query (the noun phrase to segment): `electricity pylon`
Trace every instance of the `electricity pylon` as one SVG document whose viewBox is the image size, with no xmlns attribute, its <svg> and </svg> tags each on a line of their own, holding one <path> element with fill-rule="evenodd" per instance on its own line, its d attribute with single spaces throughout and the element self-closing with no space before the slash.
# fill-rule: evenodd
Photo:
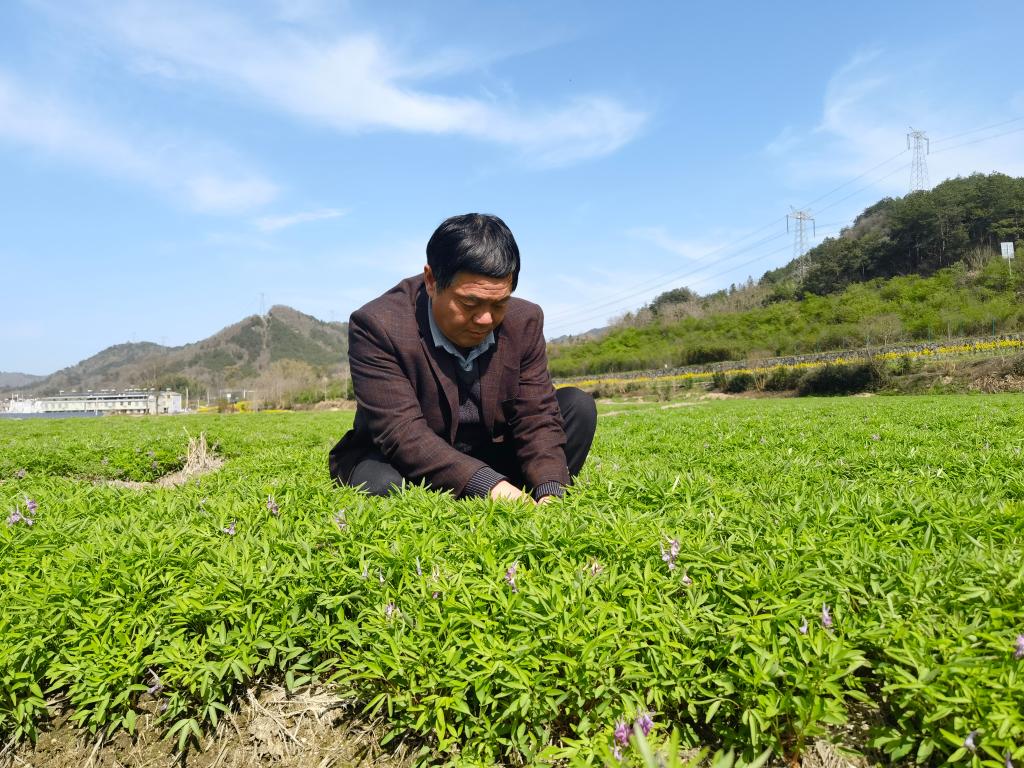
<svg viewBox="0 0 1024 768">
<path fill-rule="evenodd" d="M 803 280 L 806 274 L 806 262 L 805 255 L 807 250 L 806 223 L 810 220 L 812 227 L 812 232 L 816 235 L 815 221 L 809 211 L 799 210 L 791 208 L 791 213 L 787 215 L 787 233 L 789 229 L 789 221 L 792 217 L 795 223 L 793 231 L 794 235 L 794 261 L 796 262 L 799 279 Z"/>
<path fill-rule="evenodd" d="M 907 148 L 910 149 L 913 141 L 913 155 L 911 167 L 910 192 L 925 190 L 929 187 L 928 171 L 926 157 L 930 152 L 930 142 L 924 131 L 915 130 L 911 127 L 907 137 Z"/>
</svg>

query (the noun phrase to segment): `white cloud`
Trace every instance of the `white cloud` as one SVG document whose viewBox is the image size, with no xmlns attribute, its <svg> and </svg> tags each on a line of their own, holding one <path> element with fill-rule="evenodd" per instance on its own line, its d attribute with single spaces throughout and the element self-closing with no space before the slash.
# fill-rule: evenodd
<svg viewBox="0 0 1024 768">
<path fill-rule="evenodd" d="M 553 166 L 609 154 L 634 138 L 646 123 L 646 115 L 604 95 L 583 96 L 555 108 L 530 108 L 472 97 L 447 95 L 417 86 L 419 79 L 468 67 L 470 57 L 448 53 L 409 62 L 399 57 L 391 46 L 370 33 L 328 39 L 313 30 L 302 34 L 294 27 L 272 33 L 258 30 L 241 18 L 201 6 L 128 3 L 120 6 L 94 6 L 82 16 L 128 47 L 145 64 L 136 64 L 136 70 L 192 78 L 307 120 L 349 133 L 384 130 L 434 134 L 452 134 L 507 145 L 521 151 L 531 163 Z"/>
<path fill-rule="evenodd" d="M 926 159 L 932 185 L 954 176 L 996 170 L 1015 175 L 1024 174 L 1024 145 L 1019 134 L 997 135 L 1015 127 L 1011 125 L 944 142 L 943 138 L 1022 115 L 1024 105 L 1011 99 L 985 107 L 974 102 L 974 95 L 964 83 L 951 84 L 950 62 L 919 56 L 906 59 L 876 49 L 855 55 L 827 81 L 819 123 L 804 131 L 786 129 L 765 147 L 765 153 L 776 158 L 792 186 L 811 188 L 841 181 L 852 182 L 839 193 L 824 200 L 819 209 L 844 196 L 862 190 L 857 205 L 888 195 L 903 195 L 909 190 L 911 153 L 906 149 L 906 135 L 911 127 L 925 131 L 931 139 L 931 153 Z"/>
<path fill-rule="evenodd" d="M 333 208 L 328 208 L 295 213 L 289 215 L 267 216 L 255 220 L 256 227 L 265 232 L 273 232 L 302 223 L 339 218 L 348 214 L 348 210 Z"/>
<path fill-rule="evenodd" d="M 764 151 L 767 155 L 775 157 L 788 154 L 800 145 L 803 139 L 791 126 L 785 126 L 779 134 L 765 146 Z"/>
<path fill-rule="evenodd" d="M 689 260 L 699 260 L 716 253 L 727 247 L 730 241 L 725 238 L 715 241 L 708 241 L 678 238 L 670 235 L 664 227 L 641 227 L 628 230 L 627 234 L 637 239 L 649 242 L 660 248 Z"/>
<path fill-rule="evenodd" d="M 154 137 L 129 137 L 120 133 L 114 126 L 73 108 L 60 100 L 26 87 L 0 70 L 0 141 L 4 140 L 67 159 L 105 174 L 141 182 L 185 200 L 188 205 L 202 212 L 227 213 L 258 207 L 274 199 L 278 190 L 273 183 L 250 171 L 237 169 L 237 162 L 207 148 L 189 147 L 188 154 L 174 147 L 181 145 Z"/>
<path fill-rule="evenodd" d="M 154 173 L 155 169 L 152 158 L 121 140 L 108 129 L 84 116 L 74 115 L 62 104 L 34 90 L 30 91 L 0 70 L 0 139 L 34 147 L 52 154 L 71 155 L 88 165 L 105 167 L 122 175 L 141 177 Z"/>
<path fill-rule="evenodd" d="M 230 179 L 208 174 L 204 174 L 188 180 L 188 188 L 193 199 L 201 209 L 226 212 L 251 209 L 269 203 L 276 195 L 276 188 L 272 183 L 257 177 Z"/>
</svg>

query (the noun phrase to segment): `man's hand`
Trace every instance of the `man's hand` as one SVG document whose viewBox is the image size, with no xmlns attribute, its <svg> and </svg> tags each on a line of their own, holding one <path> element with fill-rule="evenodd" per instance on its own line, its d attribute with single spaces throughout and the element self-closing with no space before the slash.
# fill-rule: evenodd
<svg viewBox="0 0 1024 768">
<path fill-rule="evenodd" d="M 558 499 L 559 497 L 551 494 L 543 496 L 537 500 L 537 504 L 546 504 L 554 501 Z"/>
<path fill-rule="evenodd" d="M 502 480 L 490 490 L 490 497 L 493 499 L 504 499 L 508 500 L 527 499 L 530 503 L 534 503 L 532 498 L 521 490 L 517 488 L 507 481 Z"/>
</svg>

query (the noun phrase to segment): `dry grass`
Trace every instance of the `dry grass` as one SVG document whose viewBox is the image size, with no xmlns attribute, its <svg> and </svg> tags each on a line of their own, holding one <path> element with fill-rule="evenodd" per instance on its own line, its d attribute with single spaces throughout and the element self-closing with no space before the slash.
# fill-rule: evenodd
<svg viewBox="0 0 1024 768">
<path fill-rule="evenodd" d="M 100 484 L 116 487 L 136 489 L 163 488 L 170 488 L 177 487 L 203 475 L 219 470 L 224 464 L 224 459 L 216 455 L 208 446 L 205 431 L 196 438 L 189 436 L 184 466 L 180 470 L 163 476 L 152 482 L 112 480 L 100 481 Z"/>
<path fill-rule="evenodd" d="M 272 765 L 284 768 L 329 768 L 347 766 L 406 768 L 414 763 L 411 749 L 402 743 L 395 750 L 385 750 L 379 746 L 386 730 L 382 722 L 368 722 L 355 715 L 351 704 L 327 690 L 307 690 L 291 695 L 277 687 L 260 690 L 250 689 L 237 712 L 229 713 L 198 749 L 178 755 L 172 742 L 163 740 L 164 727 L 157 724 L 154 711 L 139 716 L 136 736 L 121 732 L 106 740 L 84 733 L 67 722 L 68 712 L 60 712 L 52 729 L 40 735 L 37 744 L 8 745 L 0 754 L 0 768 L 80 768 L 240 768 L 257 765 Z"/>
</svg>

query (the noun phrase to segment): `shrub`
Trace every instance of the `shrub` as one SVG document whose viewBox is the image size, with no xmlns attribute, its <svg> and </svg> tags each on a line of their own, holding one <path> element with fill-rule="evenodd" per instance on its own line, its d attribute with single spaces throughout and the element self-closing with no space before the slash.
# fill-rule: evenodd
<svg viewBox="0 0 1024 768">
<path fill-rule="evenodd" d="M 1024 376 L 1024 355 L 1018 355 L 1008 360 L 1007 371 L 1007 375 L 1020 376 Z"/>
<path fill-rule="evenodd" d="M 789 367 L 779 366 L 772 370 L 765 380 L 764 389 L 770 391 L 784 391 L 797 389 L 803 375 L 802 371 L 798 369 Z"/>
<path fill-rule="evenodd" d="M 798 387 L 799 395 L 840 395 L 866 391 L 877 387 L 881 382 L 881 377 L 876 367 L 871 363 L 836 365 L 831 363 L 808 371 L 801 377 Z"/>
<path fill-rule="evenodd" d="M 746 372 L 740 372 L 728 377 L 724 384 L 723 391 L 729 393 L 739 393 L 753 389 L 755 385 L 755 378 L 753 374 Z"/>
<path fill-rule="evenodd" d="M 734 359 L 738 356 L 731 350 L 723 347 L 692 347 L 685 350 L 678 357 L 679 361 L 678 365 L 697 365 Z"/>
</svg>

